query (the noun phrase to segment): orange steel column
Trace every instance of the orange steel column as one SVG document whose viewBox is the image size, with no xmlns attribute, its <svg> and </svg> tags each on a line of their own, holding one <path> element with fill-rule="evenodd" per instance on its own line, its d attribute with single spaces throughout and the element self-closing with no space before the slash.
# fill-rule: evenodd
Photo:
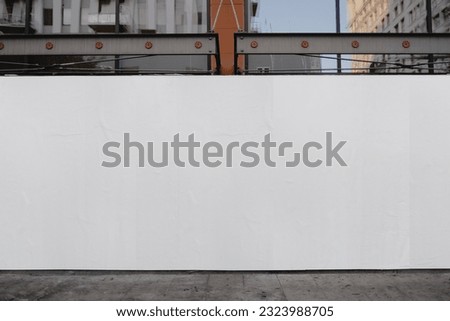
<svg viewBox="0 0 450 321">
<path fill-rule="evenodd" d="M 220 54 L 222 67 L 221 72 L 222 75 L 232 75 L 234 72 L 234 33 L 238 31 L 238 28 L 232 6 L 230 0 L 224 0 L 217 21 L 214 31 L 219 34 L 220 44 Z M 233 0 L 240 28 L 244 29 L 245 20 L 244 16 L 245 8 L 244 0 Z M 211 26 L 212 28 L 219 8 L 220 0 L 210 0 L 210 14 Z M 244 58 L 239 56 L 238 66 L 242 69 L 244 68 Z M 215 67 L 215 63 L 213 60 L 213 67 Z"/>
</svg>

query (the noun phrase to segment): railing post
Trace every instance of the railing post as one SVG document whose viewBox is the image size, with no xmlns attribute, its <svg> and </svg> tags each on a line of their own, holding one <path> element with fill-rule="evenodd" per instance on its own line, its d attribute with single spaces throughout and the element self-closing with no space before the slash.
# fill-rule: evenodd
<svg viewBox="0 0 450 321">
<path fill-rule="evenodd" d="M 338 35 L 341 31 L 340 6 L 340 0 L 335 0 L 335 6 L 336 24 L 336 33 L 338 33 Z M 339 53 L 337 56 L 337 71 L 338 73 L 342 73 L 342 69 L 341 56 Z"/>
<path fill-rule="evenodd" d="M 120 0 L 115 0 L 115 33 L 118 34 L 120 33 Z M 116 60 L 115 59 L 114 66 L 115 72 L 116 74 L 119 73 L 120 65 L 120 59 L 119 61 L 120 56 L 115 56 Z"/>
<path fill-rule="evenodd" d="M 432 9 L 431 0 L 426 0 L 426 19 L 427 33 L 433 33 L 432 22 Z M 430 74 L 434 74 L 434 58 L 432 54 L 428 55 L 428 62 L 429 60 L 428 66 L 428 70 Z"/>
</svg>

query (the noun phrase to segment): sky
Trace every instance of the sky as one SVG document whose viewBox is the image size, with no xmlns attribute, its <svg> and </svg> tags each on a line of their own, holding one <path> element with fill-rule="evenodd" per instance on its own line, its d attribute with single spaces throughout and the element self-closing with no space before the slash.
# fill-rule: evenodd
<svg viewBox="0 0 450 321">
<path fill-rule="evenodd" d="M 260 10 L 256 21 L 257 21 L 261 32 L 336 32 L 335 0 L 260 0 Z M 347 32 L 347 11 L 346 6 L 347 0 L 340 0 L 341 14 L 341 32 Z M 332 59 L 322 59 L 322 68 L 336 68 L 336 61 Z M 343 62 L 343 68 L 350 67 L 349 62 Z M 343 58 L 350 58 L 344 55 Z"/>
<path fill-rule="evenodd" d="M 260 11 L 257 20 L 262 32 L 335 32 L 335 0 L 260 0 Z M 347 26 L 346 15 L 346 0 L 340 0 L 341 6 L 341 30 L 345 31 Z"/>
</svg>

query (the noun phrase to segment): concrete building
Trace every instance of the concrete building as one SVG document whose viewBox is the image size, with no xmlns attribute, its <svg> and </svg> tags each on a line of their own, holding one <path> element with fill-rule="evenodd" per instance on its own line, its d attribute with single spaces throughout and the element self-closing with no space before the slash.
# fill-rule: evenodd
<svg viewBox="0 0 450 321">
<path fill-rule="evenodd" d="M 426 19 L 427 19 L 426 0 L 348 0 L 349 28 L 350 32 L 389 33 L 428 33 Z M 421 64 L 425 62 L 421 57 L 393 56 L 380 56 L 362 55 L 353 57 L 361 61 L 353 63 L 353 68 L 360 72 L 368 72 L 370 67 L 372 67 L 372 72 L 393 72 L 404 71 L 401 65 Z M 450 0 L 431 0 L 432 24 L 432 32 L 439 33 L 450 33 Z M 426 67 L 421 68 L 417 67 L 410 70 L 410 72 L 428 72 Z M 448 68 L 448 64 L 444 64 L 435 63 L 437 69 L 443 69 Z M 364 62 L 373 60 L 374 63 Z M 387 70 L 386 67 L 393 67 Z M 394 64 L 398 64 L 396 68 Z"/>
<path fill-rule="evenodd" d="M 134 33 L 190 33 L 207 32 L 207 15 L 208 9 L 206 0 L 120 0 L 120 24 L 123 32 Z M 31 25 L 35 33 L 75 33 L 114 32 L 115 18 L 115 0 L 32 0 L 31 5 Z M 0 0 L 0 15 L 3 28 L 8 25 L 25 28 L 26 0 Z M 16 28 L 17 33 L 24 31 Z"/>
</svg>

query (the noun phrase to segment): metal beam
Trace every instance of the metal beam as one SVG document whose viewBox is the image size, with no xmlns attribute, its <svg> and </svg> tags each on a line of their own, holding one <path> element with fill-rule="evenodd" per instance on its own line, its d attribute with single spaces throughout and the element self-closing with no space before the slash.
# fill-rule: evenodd
<svg viewBox="0 0 450 321">
<path fill-rule="evenodd" d="M 100 56 L 117 55 L 215 55 L 219 60 L 219 43 L 217 34 L 173 34 L 157 35 L 137 34 L 103 35 L 0 35 L 0 56 L 22 56 L 26 55 L 33 56 L 39 55 L 46 56 L 56 55 L 83 56 L 102 55 Z"/>
<path fill-rule="evenodd" d="M 410 33 L 404 34 L 354 33 L 340 34 L 324 33 L 320 34 L 272 33 L 263 34 L 251 33 L 235 33 L 236 46 L 235 51 L 236 55 L 265 55 L 269 54 L 273 55 L 282 54 L 450 54 L 450 34 L 437 33 L 431 34 L 414 34 Z"/>
</svg>

